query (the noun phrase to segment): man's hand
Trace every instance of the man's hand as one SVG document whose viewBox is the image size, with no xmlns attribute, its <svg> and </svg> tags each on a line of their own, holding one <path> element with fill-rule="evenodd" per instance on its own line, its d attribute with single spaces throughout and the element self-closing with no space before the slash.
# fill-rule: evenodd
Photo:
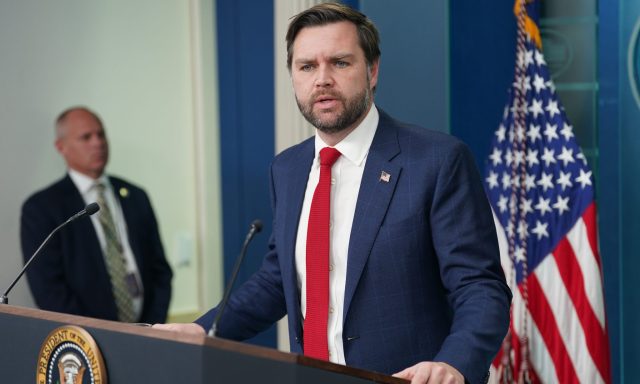
<svg viewBox="0 0 640 384">
<path fill-rule="evenodd" d="M 204 335 L 205 331 L 200 325 L 193 323 L 170 323 L 168 324 L 154 324 L 152 327 L 156 329 L 171 331 L 190 334 L 199 335 Z"/>
<path fill-rule="evenodd" d="M 450 365 L 442 362 L 421 362 L 400 372 L 393 374 L 394 377 L 402 378 L 411 381 L 411 384 L 464 384 L 464 377 L 460 372 Z"/>
</svg>

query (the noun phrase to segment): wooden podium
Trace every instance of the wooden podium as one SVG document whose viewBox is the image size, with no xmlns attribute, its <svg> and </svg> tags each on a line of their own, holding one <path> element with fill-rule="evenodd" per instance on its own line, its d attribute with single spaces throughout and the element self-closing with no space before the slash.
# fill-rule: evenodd
<svg viewBox="0 0 640 384">
<path fill-rule="evenodd" d="M 51 331 L 61 326 L 72 325 L 81 327 L 92 336 L 101 352 L 106 367 L 108 384 L 131 383 L 257 383 L 319 383 L 406 383 L 406 381 L 377 373 L 356 369 L 275 350 L 227 340 L 181 334 L 134 325 L 7 305 L 0 305 L 0 371 L 2 375 L 2 382 L 35 383 L 38 358 L 41 346 Z"/>
</svg>

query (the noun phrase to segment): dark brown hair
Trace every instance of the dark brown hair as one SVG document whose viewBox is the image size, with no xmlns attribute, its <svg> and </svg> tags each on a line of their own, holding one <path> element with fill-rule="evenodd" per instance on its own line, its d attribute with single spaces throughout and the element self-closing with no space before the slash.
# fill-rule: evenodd
<svg viewBox="0 0 640 384">
<path fill-rule="evenodd" d="M 293 45 L 295 39 L 300 30 L 307 27 L 320 26 L 344 21 L 348 21 L 354 24 L 357 28 L 360 46 L 364 52 L 367 63 L 370 67 L 380 56 L 379 41 L 379 34 L 373 22 L 360 12 L 342 4 L 336 3 L 323 3 L 308 9 L 298 14 L 291 19 L 286 36 L 287 50 L 287 66 L 290 71 L 292 65 Z"/>
</svg>

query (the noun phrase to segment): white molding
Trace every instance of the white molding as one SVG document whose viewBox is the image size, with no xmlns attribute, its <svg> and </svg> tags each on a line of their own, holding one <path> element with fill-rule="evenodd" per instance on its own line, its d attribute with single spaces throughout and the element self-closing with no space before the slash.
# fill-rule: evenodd
<svg viewBox="0 0 640 384">
<path fill-rule="evenodd" d="M 218 85 L 215 55 L 216 33 L 214 26 L 215 12 L 214 0 L 189 0 L 190 19 L 191 69 L 193 121 L 194 127 L 193 141 L 195 173 L 196 231 L 196 256 L 198 287 L 198 307 L 202 310 L 206 310 L 218 302 L 222 294 L 223 285 L 222 236 L 219 229 L 222 227 L 219 161 L 214 160 L 220 157 L 219 134 L 219 121 L 218 108 L 214 108 L 218 103 L 217 89 Z"/>
</svg>

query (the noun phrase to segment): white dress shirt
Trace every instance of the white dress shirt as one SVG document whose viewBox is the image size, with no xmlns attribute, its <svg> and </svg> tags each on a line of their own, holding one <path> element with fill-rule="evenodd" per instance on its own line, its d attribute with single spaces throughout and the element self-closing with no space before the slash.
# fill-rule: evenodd
<svg viewBox="0 0 640 384">
<path fill-rule="evenodd" d="M 97 201 L 98 192 L 96 186 L 97 183 L 102 183 L 105 187 L 105 198 L 114 221 L 118 235 L 123 247 L 123 255 L 126 261 L 127 275 L 133 274 L 139 288 L 139 295 L 132 297 L 134 313 L 139 318 L 142 312 L 143 298 L 143 287 L 140 274 L 129 242 L 126 222 L 119 201 L 115 196 L 113 188 L 108 177 L 104 174 L 98 179 L 94 179 L 69 168 L 68 172 L 71 179 L 81 194 L 86 205 Z M 96 214 L 92 215 L 91 219 L 104 255 L 106 247 L 106 241 L 104 231 L 99 219 L 100 210 Z"/>
<path fill-rule="evenodd" d="M 344 299 L 346 279 L 349 241 L 358 195 L 368 152 L 378 126 L 379 114 L 374 104 L 367 115 L 358 127 L 334 147 L 340 151 L 342 155 L 334 164 L 332 168 L 331 188 L 329 276 L 329 302 L 328 341 L 330 362 L 345 364 L 344 350 L 342 340 Z M 316 132 L 315 141 L 315 157 L 310 171 L 298 228 L 295 252 L 298 287 L 301 293 L 301 310 L 304 317 L 306 313 L 306 248 L 308 221 L 312 198 L 319 179 L 319 151 L 327 146 Z"/>
</svg>

